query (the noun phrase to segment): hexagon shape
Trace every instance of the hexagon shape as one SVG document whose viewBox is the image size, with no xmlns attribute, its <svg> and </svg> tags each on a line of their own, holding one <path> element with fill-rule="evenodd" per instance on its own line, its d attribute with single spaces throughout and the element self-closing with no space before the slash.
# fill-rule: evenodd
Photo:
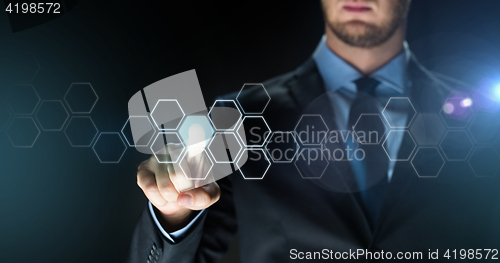
<svg viewBox="0 0 500 263">
<path fill-rule="evenodd" d="M 382 145 L 385 152 L 391 161 L 408 161 L 413 153 L 417 146 L 415 142 L 410 133 L 406 130 L 391 130 L 387 135 L 385 140 Z M 389 138 L 393 139 L 393 137 L 397 137 L 394 141 L 401 141 L 401 145 L 398 152 L 390 154 L 387 148 L 387 145 Z M 391 154 L 394 155 L 395 156 L 391 156 Z"/>
<path fill-rule="evenodd" d="M 101 132 L 92 147 L 94 152 L 101 163 L 119 163 L 125 152 L 127 148 L 127 146 L 123 140 L 118 132 Z"/>
<path fill-rule="evenodd" d="M 34 118 L 28 117 L 15 117 L 10 124 L 6 131 L 6 133 L 12 145 L 17 148 L 32 148 L 34 145 L 40 134 L 40 131 L 33 119 Z"/>
<path fill-rule="evenodd" d="M 482 114 L 478 114 L 473 118 L 469 127 L 469 131 L 474 141 L 478 144 L 489 144 L 493 143 L 497 134 L 500 128 L 500 124 L 498 120 L 494 114 L 484 113 L 480 113 Z"/>
<path fill-rule="evenodd" d="M 147 147 L 151 141 L 155 133 L 155 129 L 153 125 L 147 116 L 130 116 L 127 120 L 123 127 L 122 126 L 121 132 L 127 143 L 129 147 Z M 140 133 L 144 135 L 138 140 L 137 145 L 135 141 L 134 143 L 134 138 L 132 132 L 131 126 L 137 127 L 135 129 L 140 129 Z"/>
<path fill-rule="evenodd" d="M 385 135 L 388 129 L 386 124 L 380 115 L 376 113 L 362 113 L 359 117 L 355 124 L 352 127 L 356 134 L 359 143 L 363 145 L 374 145 L 378 144 L 383 141 Z M 383 126 L 383 130 L 381 129 Z"/>
<path fill-rule="evenodd" d="M 202 169 L 198 166 L 194 169 L 187 172 L 187 169 L 189 169 L 188 161 L 187 158 L 189 158 L 189 151 L 186 151 L 181 160 L 181 162 L 179 166 L 187 179 L 190 180 L 194 181 L 199 180 L 206 180 L 211 171 L 214 166 L 214 162 L 211 159 L 208 153 L 205 149 L 202 149 L 200 153 L 198 153 L 204 155 L 200 158 L 204 158 L 205 161 L 198 162 L 197 165 L 203 165 Z M 193 176 L 192 170 L 200 172 L 200 174 L 194 175 Z"/>
<path fill-rule="evenodd" d="M 300 148 L 300 146 L 295 138 L 294 133 L 289 131 L 285 132 L 281 131 L 276 131 L 271 134 L 266 144 L 265 148 L 274 163 L 291 163 L 294 159 L 298 152 Z"/>
<path fill-rule="evenodd" d="M 441 118 L 438 114 L 430 113 L 421 113 L 416 116 L 410 129 L 410 131 L 417 144 L 422 145 L 433 145 L 437 146 L 446 132 L 446 127 Z"/>
<path fill-rule="evenodd" d="M 383 109 L 382 114 L 387 122 L 390 128 L 409 128 L 410 125 L 417 113 L 409 98 L 405 97 L 391 97 Z M 406 125 L 399 124 L 394 122 L 391 117 L 391 111 L 409 111 L 408 118 Z"/>
<path fill-rule="evenodd" d="M 239 122 L 243 116 L 234 100 L 216 100 L 207 115 L 214 128 L 217 130 L 228 131 L 232 131 L 238 126 Z"/>
<path fill-rule="evenodd" d="M 320 148 L 304 147 L 300 149 L 300 150 L 295 160 L 294 164 L 297 170 L 303 179 L 321 179 L 323 175 L 330 163 L 323 155 Z"/>
<path fill-rule="evenodd" d="M 234 163 L 238 158 L 240 153 L 243 148 L 242 144 L 239 141 L 237 137 L 234 133 L 230 132 L 216 132 L 209 144 L 207 148 L 211 155 L 213 159 L 216 163 Z"/>
<path fill-rule="evenodd" d="M 12 111 L 15 115 L 32 115 L 34 112 L 40 101 L 40 98 L 33 85 L 29 84 L 16 84 L 11 90 L 6 100 L 7 103 L 10 107 Z"/>
<path fill-rule="evenodd" d="M 7 105 L 2 102 L 0 102 L 0 130 L 3 131 L 7 126 L 11 118 L 11 114 L 7 106 Z"/>
<path fill-rule="evenodd" d="M 267 106 L 271 100 L 271 98 L 268 93 L 266 89 L 262 83 L 245 83 L 238 94 L 236 100 L 241 108 L 245 114 L 263 114 Z M 264 100 L 262 104 L 258 104 L 253 101 L 256 98 L 262 98 L 260 97 L 267 98 L 267 100 Z"/>
<path fill-rule="evenodd" d="M 271 162 L 262 148 L 247 148 L 242 151 L 238 160 L 235 164 L 245 180 L 262 180 L 265 176 L 268 170 L 271 165 Z M 243 158 L 247 155 L 247 159 Z"/>
<path fill-rule="evenodd" d="M 35 116 L 39 123 L 43 131 L 61 131 L 64 125 L 69 118 L 69 114 L 60 100 L 44 100 L 40 105 L 35 115 Z"/>
<path fill-rule="evenodd" d="M 191 115 L 186 117 L 180 127 L 178 132 L 185 145 L 189 148 L 193 147 L 194 149 L 201 148 L 206 148 L 213 136 L 214 130 L 207 116 L 205 115 Z"/>
<path fill-rule="evenodd" d="M 245 116 L 236 131 L 241 141 L 245 147 L 263 147 L 268 139 L 272 132 L 264 118 L 265 117 L 259 116 Z"/>
<path fill-rule="evenodd" d="M 72 147 L 91 147 L 92 143 L 97 136 L 99 132 L 92 119 L 88 116 L 73 116 L 68 123 L 64 131 L 64 133 Z"/>
<path fill-rule="evenodd" d="M 469 136 L 465 130 L 449 130 L 445 135 L 440 145 L 440 147 L 448 161 L 465 161 L 468 157 L 474 146 L 472 141 Z"/>
<path fill-rule="evenodd" d="M 419 178 L 436 178 L 441 171 L 445 163 L 445 161 L 442 156 L 439 152 L 438 148 L 434 147 L 421 147 L 417 149 L 417 150 L 411 161 L 411 164 L 417 174 Z"/>
<path fill-rule="evenodd" d="M 325 139 L 328 135 L 329 129 L 326 123 L 320 114 L 303 114 L 297 123 L 294 129 L 295 134 L 298 139 L 302 145 L 307 146 L 314 146 L 321 145 Z"/>
<path fill-rule="evenodd" d="M 497 151 L 492 147 L 476 147 L 472 153 L 470 158 L 468 162 L 474 173 L 478 177 L 490 177 L 495 176 L 498 171 L 500 167 L 500 157 Z"/>
<path fill-rule="evenodd" d="M 66 93 L 64 99 L 68 106 L 70 110 L 73 114 L 90 114 L 97 102 L 99 98 L 91 84 L 86 82 L 76 82 L 71 84 Z"/>
<path fill-rule="evenodd" d="M 468 97 L 463 98 L 457 97 L 448 98 L 445 102 L 442 108 L 439 113 L 447 127 L 450 128 L 465 128 L 473 116 L 472 99 Z"/>
<path fill-rule="evenodd" d="M 333 130 L 329 132 L 328 137 L 323 141 L 321 150 L 322 150 L 323 157 L 330 161 L 334 162 L 343 161 L 351 161 L 355 150 L 359 147 L 359 143 L 356 134 L 353 130 Z"/>
<path fill-rule="evenodd" d="M 184 153 L 186 148 L 183 142 L 177 133 L 173 132 L 159 132 L 156 136 L 152 143 L 150 147 L 152 152 L 159 163 L 177 163 L 181 158 Z M 168 149 L 168 154 L 167 154 L 166 144 L 173 144 Z"/>
<path fill-rule="evenodd" d="M 156 126 L 158 130 L 164 131 L 168 131 L 177 130 L 185 116 L 185 114 L 182 108 L 176 99 L 161 99 L 157 101 L 157 102 L 151 113 L 151 117 Z"/>
</svg>

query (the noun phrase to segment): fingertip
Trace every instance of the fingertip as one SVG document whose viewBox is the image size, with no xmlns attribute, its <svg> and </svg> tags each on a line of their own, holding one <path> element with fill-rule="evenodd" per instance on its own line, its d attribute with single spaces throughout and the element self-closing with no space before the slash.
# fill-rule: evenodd
<svg viewBox="0 0 500 263">
<path fill-rule="evenodd" d="M 179 206 L 184 207 L 191 207 L 193 204 L 193 196 L 191 194 L 183 193 L 178 196 L 178 202 Z"/>
</svg>

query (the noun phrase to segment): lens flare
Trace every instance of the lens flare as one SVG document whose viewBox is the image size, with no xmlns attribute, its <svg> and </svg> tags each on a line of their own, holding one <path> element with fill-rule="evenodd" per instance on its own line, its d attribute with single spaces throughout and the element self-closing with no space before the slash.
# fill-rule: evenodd
<svg viewBox="0 0 500 263">
<path fill-rule="evenodd" d="M 472 100 L 470 98 L 466 98 L 462 100 L 460 104 L 463 107 L 470 107 L 472 104 Z"/>
<path fill-rule="evenodd" d="M 447 103 L 443 106 L 443 110 L 446 114 L 450 114 L 453 113 L 453 112 L 455 108 L 453 104 L 448 102 L 449 103 Z"/>
</svg>

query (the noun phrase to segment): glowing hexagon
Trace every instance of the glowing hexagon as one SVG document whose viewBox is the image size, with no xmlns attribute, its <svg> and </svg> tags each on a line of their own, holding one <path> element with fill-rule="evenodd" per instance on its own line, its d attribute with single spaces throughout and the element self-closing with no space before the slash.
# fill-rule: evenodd
<svg viewBox="0 0 500 263">
<path fill-rule="evenodd" d="M 183 142 L 177 133 L 173 132 L 159 132 L 156 136 L 152 143 L 150 148 L 159 163 L 177 163 L 181 158 L 186 148 Z"/>
<path fill-rule="evenodd" d="M 271 99 L 266 89 L 263 84 L 259 83 L 245 83 L 241 89 L 236 98 L 236 100 L 245 114 L 263 114 L 265 110 Z M 256 103 L 256 97 L 260 100 L 257 101 L 262 101 L 262 103 Z M 263 98 L 262 100 L 259 98 Z"/>
<path fill-rule="evenodd" d="M 448 161 L 465 161 L 474 147 L 473 143 L 465 130 L 449 130 L 445 135 L 440 145 L 440 147 Z"/>
<path fill-rule="evenodd" d="M 34 145 L 40 134 L 40 131 L 33 119 L 34 118 L 28 117 L 15 117 L 10 124 L 6 131 L 7 136 L 14 147 L 19 148 L 30 148 Z"/>
<path fill-rule="evenodd" d="M 388 129 L 386 124 L 379 114 L 373 113 L 362 113 L 359 117 L 355 124 L 352 127 L 356 134 L 359 143 L 365 145 L 372 145 L 379 144 L 383 140 L 384 136 Z"/>
<path fill-rule="evenodd" d="M 476 147 L 472 153 L 470 158 L 468 162 L 474 173 L 478 177 L 490 177 L 496 175 L 500 167 L 500 157 L 498 153 L 494 148 L 490 147 Z"/>
<path fill-rule="evenodd" d="M 302 144 L 308 146 L 313 146 L 322 144 L 324 139 L 328 136 L 329 130 L 328 126 L 323 119 L 321 115 L 317 114 L 303 114 L 299 120 L 294 129 L 294 131 L 297 137 Z"/>
<path fill-rule="evenodd" d="M 216 130 L 233 131 L 237 126 L 243 115 L 241 113 L 237 105 L 234 100 L 216 100 L 212 106 L 208 114 L 209 119 Z"/>
<path fill-rule="evenodd" d="M 235 164 L 245 180 L 262 180 L 265 176 L 268 170 L 271 165 L 271 162 L 262 148 L 247 148 L 243 150 L 243 151 L 238 160 Z"/>
<path fill-rule="evenodd" d="M 321 151 L 321 148 L 312 148 L 308 147 L 306 148 L 302 147 L 299 152 L 294 163 L 297 170 L 303 179 L 321 179 L 324 173 L 329 165 L 329 161 L 324 157 Z"/>
<path fill-rule="evenodd" d="M 91 84 L 86 82 L 80 83 L 76 82 L 71 84 L 66 93 L 64 99 L 68 106 L 70 110 L 73 114 L 90 114 L 97 102 L 99 98 Z"/>
<path fill-rule="evenodd" d="M 68 123 L 64 131 L 64 135 L 65 134 L 72 147 L 91 147 L 92 143 L 98 134 L 98 130 L 95 125 L 92 119 L 88 116 L 73 116 Z"/>
<path fill-rule="evenodd" d="M 7 106 L 2 102 L 0 102 L 0 130 L 4 130 L 9 122 L 11 118 L 11 115 L 9 110 Z"/>
<path fill-rule="evenodd" d="M 500 128 L 500 124 L 498 120 L 494 114 L 485 113 L 481 113 L 476 115 L 472 120 L 469 127 L 469 131 L 473 138 L 476 143 L 481 144 L 488 144 L 493 143 L 498 133 Z"/>
<path fill-rule="evenodd" d="M 259 116 L 245 116 L 236 131 L 241 141 L 245 147 L 263 147 L 272 132 L 264 118 L 265 117 Z"/>
<path fill-rule="evenodd" d="M 63 105 L 62 101 L 56 100 L 44 100 L 40 105 L 35 115 L 35 116 L 39 123 L 43 131 L 61 131 L 64 125 L 69 118 L 69 114 Z"/>
<path fill-rule="evenodd" d="M 422 145 L 433 145 L 437 146 L 446 132 L 446 127 L 441 118 L 438 114 L 430 113 L 421 113 L 416 116 L 410 129 L 410 131 L 417 144 Z"/>
<path fill-rule="evenodd" d="M 216 132 L 209 144 L 207 148 L 216 163 L 234 163 L 237 159 L 243 147 L 234 133 L 230 132 Z"/>
<path fill-rule="evenodd" d="M 391 97 L 383 109 L 382 113 L 390 128 L 408 128 L 413 120 L 417 112 L 411 102 L 408 97 Z M 405 126 L 394 122 L 391 117 L 391 111 L 402 111 L 409 112 L 408 119 Z"/>
<path fill-rule="evenodd" d="M 101 163 L 119 163 L 125 152 L 127 148 L 127 146 L 123 140 L 118 132 L 101 132 L 92 147 L 94 152 Z"/>
<path fill-rule="evenodd" d="M 439 152 L 438 148 L 434 147 L 419 147 L 411 160 L 411 164 L 417 174 L 419 178 L 434 178 L 438 176 L 445 163 L 445 161 L 442 156 Z"/>
<path fill-rule="evenodd" d="M 417 146 L 411 135 L 408 131 L 404 130 L 391 130 L 387 135 L 385 140 L 382 145 L 384 150 L 391 161 L 408 161 Z M 389 139 L 394 137 L 399 137 L 394 141 L 400 141 L 401 139 L 401 144 L 398 152 L 394 153 L 390 153 L 387 149 L 387 144 Z"/>
<path fill-rule="evenodd" d="M 276 163 L 291 163 L 294 159 L 298 152 L 300 148 L 300 146 L 295 138 L 294 133 L 289 131 L 287 132 L 279 131 L 275 131 L 269 138 L 265 146 L 265 148 L 272 160 Z"/>
<path fill-rule="evenodd" d="M 212 138 L 214 131 L 208 118 L 206 115 L 190 115 L 185 118 L 178 131 L 179 134 L 184 143 L 188 148 L 192 147 L 197 148 L 206 148 L 206 147 Z"/>
<path fill-rule="evenodd" d="M 151 113 L 151 117 L 157 128 L 159 130 L 165 131 L 178 129 L 181 123 L 185 116 L 185 114 L 182 108 L 176 99 L 161 99 L 157 101 L 157 102 Z"/>
<path fill-rule="evenodd" d="M 40 101 L 40 98 L 33 85 L 29 84 L 18 84 L 13 87 L 8 96 L 6 100 L 7 103 L 10 107 L 12 111 L 15 115 L 32 115 L 34 112 Z"/>
<path fill-rule="evenodd" d="M 153 125 L 147 116 L 130 116 L 126 122 L 121 130 L 121 132 L 127 143 L 131 147 L 147 147 L 151 141 L 155 133 L 155 129 Z M 134 126 L 139 131 L 140 128 L 140 134 L 144 134 L 139 140 L 136 145 L 133 138 L 131 126 Z M 144 130 L 146 132 L 141 132 Z"/>
</svg>

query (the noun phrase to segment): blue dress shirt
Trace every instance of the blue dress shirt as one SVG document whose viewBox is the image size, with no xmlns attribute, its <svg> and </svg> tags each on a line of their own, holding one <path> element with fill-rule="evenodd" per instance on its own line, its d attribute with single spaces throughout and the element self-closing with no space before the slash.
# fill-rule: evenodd
<svg viewBox="0 0 500 263">
<path fill-rule="evenodd" d="M 363 76 L 363 75 L 329 49 L 326 43 L 326 38 L 324 35 L 313 55 L 314 60 L 321 76 L 326 86 L 333 107 L 336 124 L 339 130 L 347 130 L 350 106 L 356 96 L 357 90 L 356 86 L 353 81 Z M 381 107 L 378 111 L 382 112 L 383 108 L 391 97 L 401 97 L 408 93 L 411 83 L 407 75 L 407 67 L 411 54 L 405 41 L 403 51 L 396 57 L 372 74 L 371 77 L 376 79 L 382 83 L 376 89 L 375 96 L 380 102 Z M 206 210 L 201 211 L 187 226 L 177 231 L 171 233 L 167 233 L 160 224 L 155 214 L 152 204 L 149 202 L 149 210 L 154 221 L 162 234 L 173 243 L 175 243 L 175 239 L 183 235 Z M 396 127 L 405 127 L 407 122 L 407 109 L 394 109 L 390 110 L 386 110 L 385 114 L 389 117 Z M 397 159 L 397 155 L 403 139 L 403 133 L 396 133 L 390 136 L 386 143 L 388 153 L 393 159 Z M 391 180 L 396 161 L 389 161 L 388 180 Z"/>
<path fill-rule="evenodd" d="M 364 76 L 361 73 L 329 49 L 326 43 L 326 38 L 324 35 L 313 55 L 314 60 L 328 92 L 328 95 L 332 103 L 336 125 L 339 130 L 351 130 L 347 128 L 350 108 L 351 104 L 356 97 L 357 89 L 353 81 Z M 379 100 L 380 104 L 380 113 L 391 97 L 402 97 L 407 94 L 411 86 L 411 82 L 408 77 L 407 69 L 411 54 L 405 41 L 403 50 L 401 53 L 371 75 L 369 76 L 381 82 L 375 91 L 375 97 Z M 391 120 L 395 127 L 405 127 L 407 122 L 407 108 L 402 109 L 397 109 L 387 110 L 383 113 Z M 386 142 L 386 148 L 392 159 L 397 159 L 397 155 L 403 139 L 403 133 L 395 133 L 390 136 Z M 388 171 L 388 180 L 391 180 L 396 162 L 390 160 Z"/>
</svg>

